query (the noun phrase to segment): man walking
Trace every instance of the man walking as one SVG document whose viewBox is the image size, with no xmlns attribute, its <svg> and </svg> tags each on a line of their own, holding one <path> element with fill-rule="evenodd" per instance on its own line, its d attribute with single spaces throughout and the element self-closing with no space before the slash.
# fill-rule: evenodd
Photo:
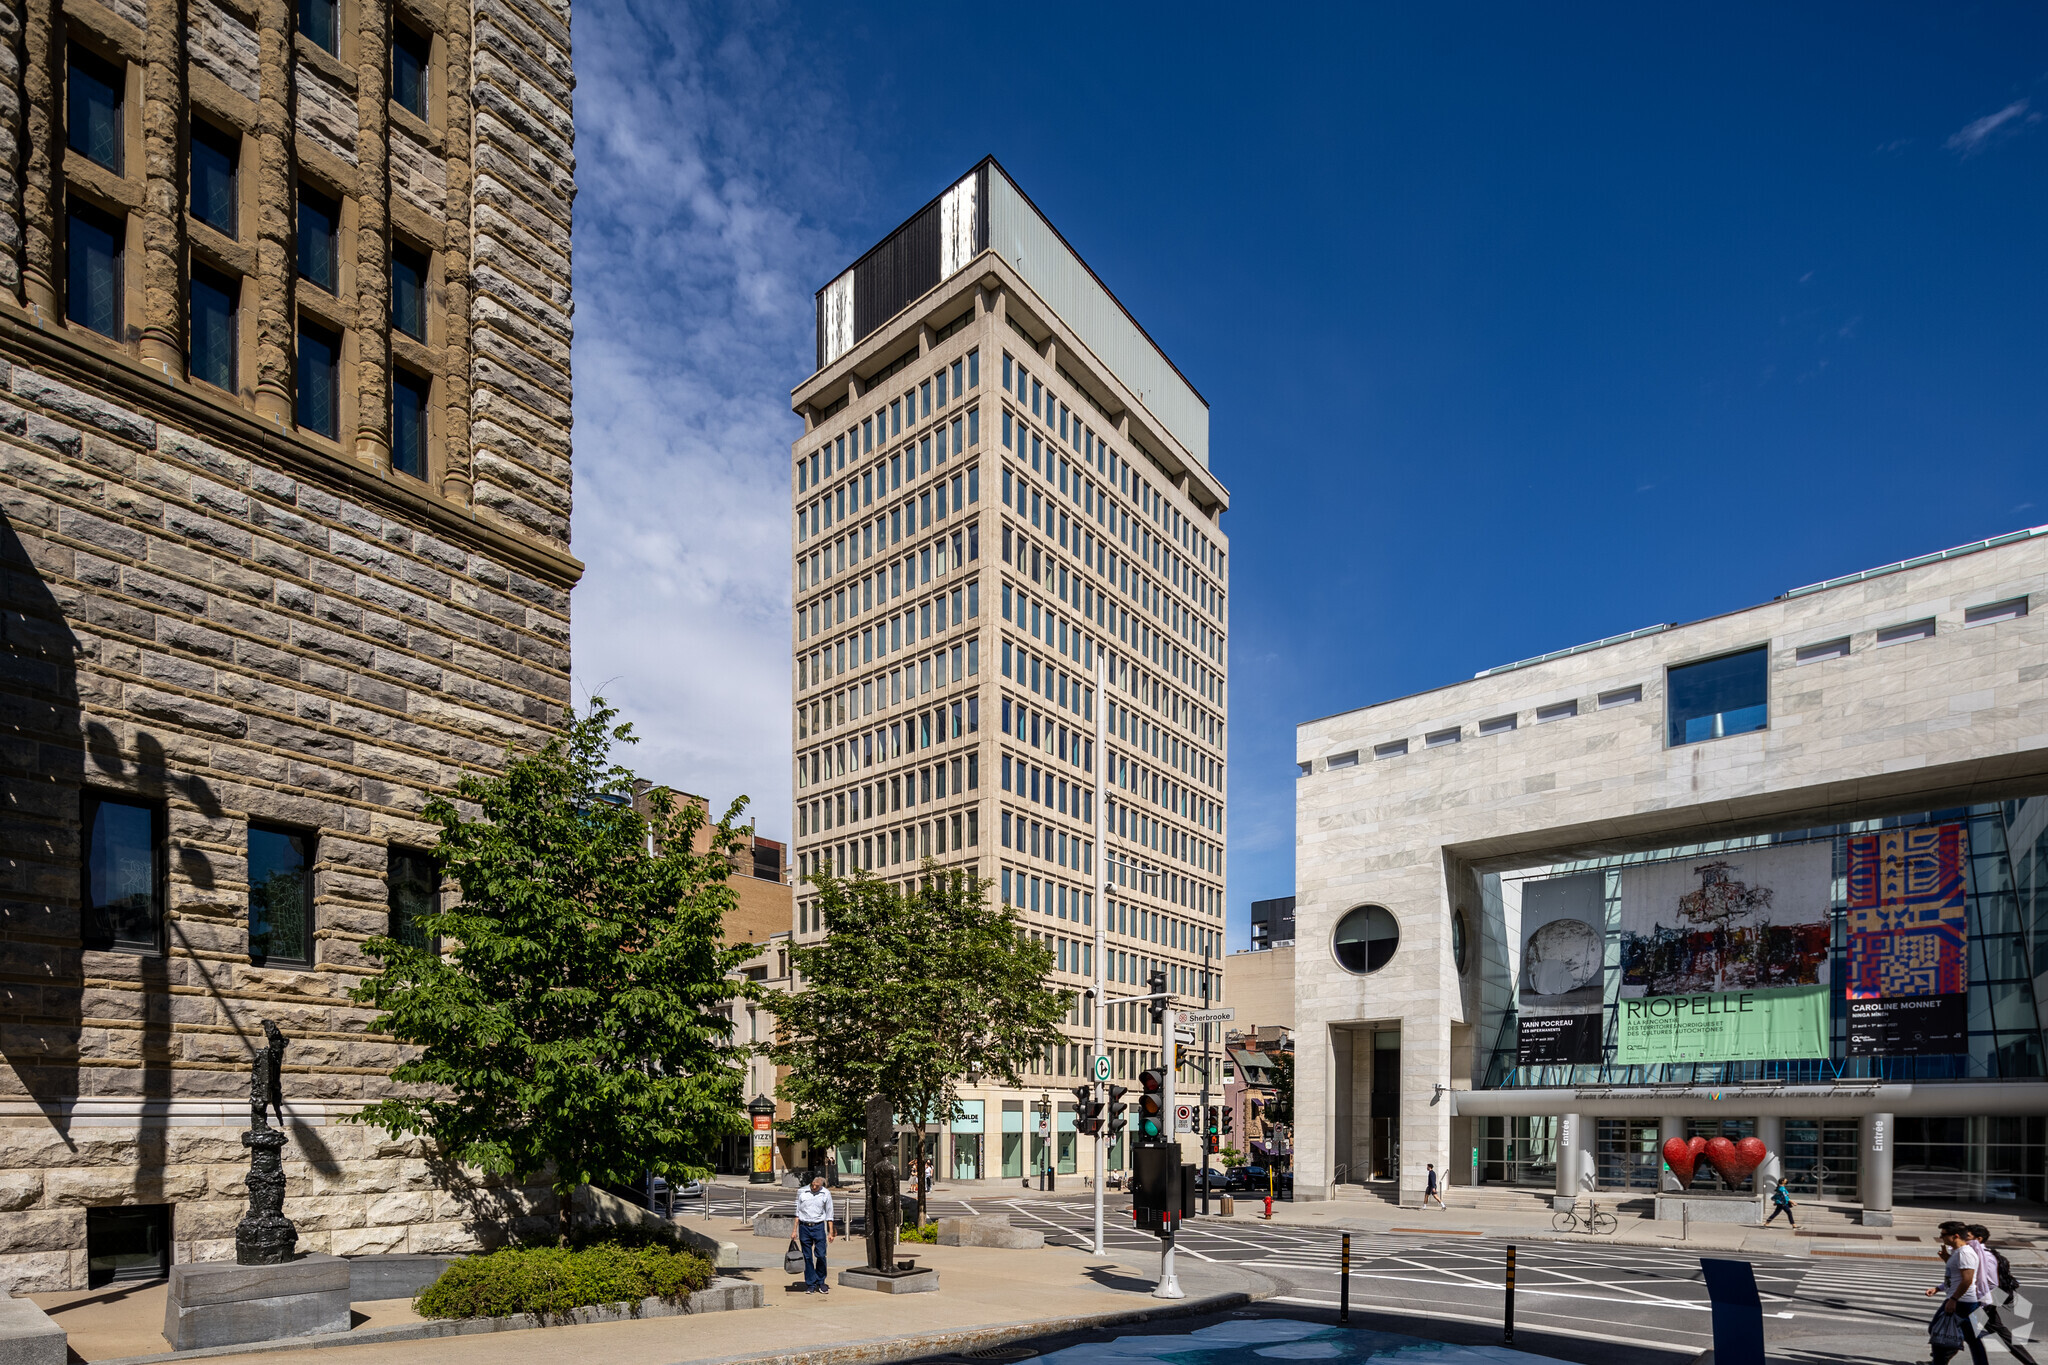
<svg viewBox="0 0 2048 1365">
<path fill-rule="evenodd" d="M 1426 1183 L 1424 1207 L 1429 1207 L 1431 1201 L 1434 1200 L 1437 1208 L 1447 1210 L 1447 1207 L 1439 1191 L 1439 1178 L 1433 1163 L 1428 1163 L 1426 1173 Z"/>
<path fill-rule="evenodd" d="M 830 1288 L 827 1278 L 827 1248 L 833 1239 L 835 1218 L 833 1198 L 822 1175 L 815 1175 L 807 1188 L 800 1189 L 796 1196 L 797 1236 L 804 1260 L 805 1292 L 827 1294 Z"/>
<path fill-rule="evenodd" d="M 1939 1311 L 1958 1319 L 1964 1346 L 1968 1347 L 1973 1365 L 1987 1365 L 1986 1353 L 1972 1318 L 1979 1302 L 1979 1282 L 1982 1273 L 1979 1258 L 1972 1246 L 1968 1229 L 1961 1222 L 1947 1221 L 1939 1226 L 1940 1241 L 1945 1250 L 1946 1262 L 1943 1285 L 1926 1291 L 1927 1296 L 1944 1295 Z M 1962 1347 L 1931 1343 L 1932 1365 L 1947 1365 Z"/>
<path fill-rule="evenodd" d="M 1989 1231 L 1984 1225 L 1967 1225 L 1980 1265 L 1979 1299 L 1984 1315 L 1986 1333 L 1997 1336 L 2022 1365 L 2037 1365 L 2027 1348 L 2014 1341 L 2012 1329 L 2001 1319 L 1998 1297 L 2003 1290 L 2005 1306 L 2011 1307 L 2018 1283 L 2013 1280 L 2003 1254 L 1988 1245 Z M 2009 1291 L 2004 1290 L 2009 1282 L 2015 1287 Z"/>
</svg>

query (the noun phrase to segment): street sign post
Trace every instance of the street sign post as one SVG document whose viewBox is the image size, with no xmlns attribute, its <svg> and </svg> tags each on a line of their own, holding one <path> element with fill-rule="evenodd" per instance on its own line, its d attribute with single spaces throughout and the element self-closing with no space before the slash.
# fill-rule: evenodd
<svg viewBox="0 0 2048 1365">
<path fill-rule="evenodd" d="M 1176 1041 L 1193 1047 L 1197 1040 L 1195 1028 L 1191 1026 L 1183 1025 L 1173 1030 Z"/>
<path fill-rule="evenodd" d="M 1183 1104 L 1175 1106 L 1175 1114 L 1174 1121 L 1176 1134 L 1186 1134 L 1194 1132 L 1193 1119 L 1193 1106 Z"/>
<path fill-rule="evenodd" d="M 1235 1007 L 1217 1007 L 1204 1009 L 1179 1011 L 1178 1016 L 1183 1023 L 1191 1025 L 1197 1024 L 1231 1022 L 1235 1019 Z"/>
<path fill-rule="evenodd" d="M 1093 1069 L 1093 1076 L 1096 1081 L 1106 1083 L 1112 1079 L 1112 1063 L 1110 1057 L 1105 1054 L 1098 1054 L 1094 1060 Z"/>
</svg>

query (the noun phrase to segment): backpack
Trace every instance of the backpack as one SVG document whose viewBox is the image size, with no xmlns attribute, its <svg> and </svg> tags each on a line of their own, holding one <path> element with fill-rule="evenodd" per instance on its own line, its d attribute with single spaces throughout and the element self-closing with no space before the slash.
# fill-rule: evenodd
<svg viewBox="0 0 2048 1365">
<path fill-rule="evenodd" d="M 2009 1260 L 1998 1250 L 1987 1247 L 1986 1249 L 1996 1260 L 1998 1272 L 1997 1281 L 1999 1289 L 2008 1295 L 2016 1293 L 2020 1286 L 2019 1282 L 2012 1272 Z"/>
</svg>

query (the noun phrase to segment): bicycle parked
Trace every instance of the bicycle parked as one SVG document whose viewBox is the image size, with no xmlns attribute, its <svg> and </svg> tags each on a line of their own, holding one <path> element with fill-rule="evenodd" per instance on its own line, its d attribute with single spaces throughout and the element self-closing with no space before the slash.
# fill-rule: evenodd
<svg viewBox="0 0 2048 1365">
<path fill-rule="evenodd" d="M 1559 1232 L 1568 1232 L 1580 1230 L 1599 1235 L 1613 1234 L 1618 1228 L 1618 1219 L 1611 1213 L 1600 1210 L 1596 1202 L 1589 1198 L 1586 1202 L 1588 1212 L 1582 1216 L 1578 1211 L 1577 1201 L 1570 1209 L 1557 1211 L 1553 1218 L 1553 1230 Z"/>
</svg>

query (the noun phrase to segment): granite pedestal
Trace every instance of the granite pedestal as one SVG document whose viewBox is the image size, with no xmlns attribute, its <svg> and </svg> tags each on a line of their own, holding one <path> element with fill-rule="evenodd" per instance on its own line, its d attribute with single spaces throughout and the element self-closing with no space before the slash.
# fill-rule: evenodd
<svg viewBox="0 0 2048 1365">
<path fill-rule="evenodd" d="M 267 1341 L 319 1333 L 346 1332 L 351 1326 L 351 1266 L 348 1260 L 318 1253 L 309 1253 L 282 1264 L 245 1266 L 230 1262 L 189 1263 L 172 1266 L 167 1296 L 164 1336 L 175 1351 Z"/>
<path fill-rule="evenodd" d="M 1037 1249 L 1045 1246 L 1045 1236 L 1041 1230 L 1012 1227 L 1008 1214 L 990 1214 L 968 1217 L 948 1217 L 937 1220 L 937 1244 L 949 1246 L 971 1246 L 1014 1249 Z"/>
<path fill-rule="evenodd" d="M 1656 1219 L 1661 1220 L 1712 1223 L 1752 1224 L 1760 1222 L 1765 1214 L 1765 1200 L 1761 1195 L 1690 1193 L 1659 1193 L 1656 1197 Z"/>
<path fill-rule="evenodd" d="M 908 1271 L 880 1272 L 865 1266 L 841 1271 L 837 1278 L 841 1287 L 868 1289 L 889 1294 L 908 1294 L 938 1291 L 939 1279 L 936 1269 L 925 1267 Z"/>
</svg>

